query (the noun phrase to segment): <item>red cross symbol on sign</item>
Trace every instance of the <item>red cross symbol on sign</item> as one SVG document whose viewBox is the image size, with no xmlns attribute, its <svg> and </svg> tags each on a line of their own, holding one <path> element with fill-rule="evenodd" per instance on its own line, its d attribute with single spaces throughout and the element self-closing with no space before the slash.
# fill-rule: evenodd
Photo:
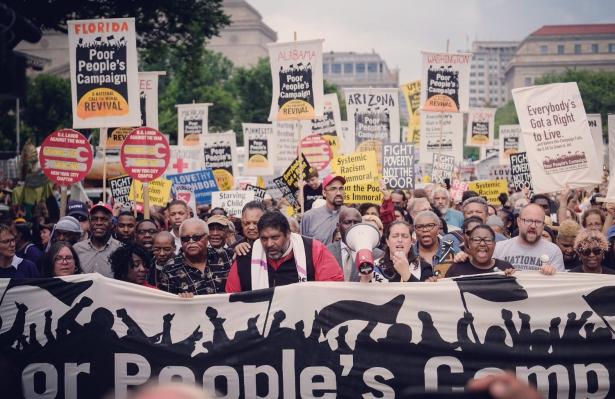
<svg viewBox="0 0 615 399">
<path fill-rule="evenodd" d="M 176 169 L 178 172 L 179 173 L 183 173 L 185 167 L 186 169 L 189 165 L 188 163 L 183 161 L 183 159 L 179 158 L 175 161 L 177 162 L 171 166 Z"/>
</svg>

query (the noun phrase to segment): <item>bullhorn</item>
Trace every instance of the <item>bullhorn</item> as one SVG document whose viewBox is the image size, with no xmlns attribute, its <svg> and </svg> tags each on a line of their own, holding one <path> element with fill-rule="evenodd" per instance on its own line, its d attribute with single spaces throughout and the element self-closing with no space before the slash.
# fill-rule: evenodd
<svg viewBox="0 0 615 399">
<path fill-rule="evenodd" d="M 351 250 L 356 252 L 356 256 L 355 263 L 357 266 L 359 273 L 367 275 L 373 272 L 374 268 L 374 260 L 372 251 L 379 243 L 381 235 L 377 228 L 370 224 L 364 223 L 360 223 L 351 227 L 346 234 L 346 243 Z"/>
</svg>

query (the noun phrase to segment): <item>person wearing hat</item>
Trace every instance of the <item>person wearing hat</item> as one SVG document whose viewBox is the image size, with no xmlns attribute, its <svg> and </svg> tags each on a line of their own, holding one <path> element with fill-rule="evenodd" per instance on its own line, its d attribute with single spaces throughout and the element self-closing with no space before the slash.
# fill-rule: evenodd
<svg viewBox="0 0 615 399">
<path fill-rule="evenodd" d="M 100 202 L 90 209 L 89 221 L 90 223 L 90 238 L 74 245 L 74 249 L 78 254 L 82 269 L 84 273 L 99 273 L 106 277 L 113 278 L 113 272 L 109 261 L 109 257 L 116 249 L 120 247 L 121 243 L 112 237 L 113 225 L 113 217 L 111 207 L 107 204 Z"/>
<path fill-rule="evenodd" d="M 226 244 L 227 236 L 228 235 L 231 223 L 227 217 L 220 215 L 214 215 L 210 217 L 206 221 L 209 231 L 209 246 L 219 252 L 221 252 L 227 248 Z M 232 256 L 232 251 L 229 251 L 229 255 Z"/>
<path fill-rule="evenodd" d="M 66 215 L 71 216 L 79 221 L 83 235 L 80 239 L 86 239 L 90 228 L 89 215 L 87 205 L 80 201 L 76 201 L 72 200 L 68 201 Z"/>
<path fill-rule="evenodd" d="M 345 177 L 332 174 L 325 177 L 322 184 L 323 188 L 322 192 L 326 202 L 325 206 L 309 210 L 304 214 L 301 225 L 301 234 L 307 237 L 320 241 L 326 245 L 331 244 L 333 240 L 333 233 L 337 226 L 339 219 L 339 214 L 344 202 L 344 186 L 346 182 Z"/>
</svg>

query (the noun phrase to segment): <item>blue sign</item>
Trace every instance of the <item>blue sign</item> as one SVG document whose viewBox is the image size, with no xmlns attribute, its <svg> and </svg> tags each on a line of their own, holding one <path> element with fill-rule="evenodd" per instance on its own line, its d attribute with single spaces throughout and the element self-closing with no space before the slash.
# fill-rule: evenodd
<svg viewBox="0 0 615 399">
<path fill-rule="evenodd" d="M 211 192 L 220 191 L 215 177 L 211 168 L 207 168 L 203 170 L 192 172 L 167 175 L 166 178 L 171 180 L 174 186 L 177 185 L 189 186 L 194 193 L 196 204 L 210 204 L 212 199 Z"/>
</svg>

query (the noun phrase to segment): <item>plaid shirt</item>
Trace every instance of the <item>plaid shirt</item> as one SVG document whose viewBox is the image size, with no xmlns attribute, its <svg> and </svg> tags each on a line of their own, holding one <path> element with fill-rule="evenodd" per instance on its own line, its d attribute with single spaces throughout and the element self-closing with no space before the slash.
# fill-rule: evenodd
<svg viewBox="0 0 615 399">
<path fill-rule="evenodd" d="M 203 272 L 187 264 L 182 254 L 177 256 L 173 263 L 165 265 L 161 272 L 158 283 L 158 289 L 176 294 L 186 292 L 190 292 L 196 295 L 201 295 L 219 293 L 224 293 L 227 278 L 232 262 L 233 252 L 229 249 L 224 249 L 219 252 L 209 246 L 207 249 L 207 266 Z"/>
</svg>

